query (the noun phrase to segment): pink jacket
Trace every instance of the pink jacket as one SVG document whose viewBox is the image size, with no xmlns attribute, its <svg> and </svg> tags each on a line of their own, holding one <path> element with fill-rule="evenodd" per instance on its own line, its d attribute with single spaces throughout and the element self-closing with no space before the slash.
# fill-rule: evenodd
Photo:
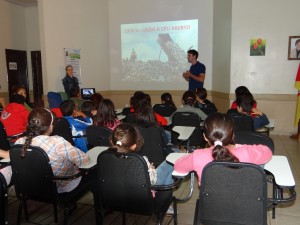
<svg viewBox="0 0 300 225">
<path fill-rule="evenodd" d="M 201 183 L 201 177 L 203 168 L 209 163 L 213 161 L 212 152 L 213 147 L 209 147 L 211 148 L 201 149 L 196 150 L 191 154 L 187 155 L 177 160 L 174 165 L 174 171 L 181 173 L 187 173 L 191 171 L 195 171 L 198 176 L 198 180 L 199 186 Z M 232 154 L 238 158 L 240 162 L 252 163 L 257 164 L 264 164 L 268 162 L 271 158 L 272 154 L 271 150 L 267 147 L 263 145 L 243 145 L 237 144 L 229 149 Z"/>
</svg>

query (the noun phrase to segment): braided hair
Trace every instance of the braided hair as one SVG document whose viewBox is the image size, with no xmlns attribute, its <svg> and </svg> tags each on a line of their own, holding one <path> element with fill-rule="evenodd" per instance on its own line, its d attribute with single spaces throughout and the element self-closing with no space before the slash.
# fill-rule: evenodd
<svg viewBox="0 0 300 225">
<path fill-rule="evenodd" d="M 214 145 L 213 152 L 212 150 L 212 155 L 215 161 L 227 161 L 238 162 L 239 160 L 232 154 L 231 153 L 226 146 L 227 146 L 233 143 L 234 131 L 234 125 L 232 120 L 230 116 L 226 114 L 219 113 L 215 113 L 209 116 L 208 116 L 204 122 L 204 134 L 210 145 Z"/>
<path fill-rule="evenodd" d="M 27 150 L 31 144 L 33 138 L 39 135 L 42 135 L 46 133 L 49 129 L 49 128 L 53 123 L 54 117 L 51 111 L 47 109 L 39 107 L 40 108 L 33 109 L 30 113 L 28 117 L 27 132 L 27 134 L 24 145 L 23 145 L 21 153 L 21 157 L 25 157 L 26 155 Z"/>
<path fill-rule="evenodd" d="M 130 124 L 123 123 L 114 129 L 116 130 L 114 130 L 110 139 L 110 146 L 111 144 L 110 150 L 113 150 L 119 153 L 127 153 L 132 152 L 139 151 L 142 146 L 144 143 L 144 141 L 138 129 L 134 126 Z M 136 148 L 134 150 L 130 148 L 135 144 L 136 144 Z"/>
</svg>

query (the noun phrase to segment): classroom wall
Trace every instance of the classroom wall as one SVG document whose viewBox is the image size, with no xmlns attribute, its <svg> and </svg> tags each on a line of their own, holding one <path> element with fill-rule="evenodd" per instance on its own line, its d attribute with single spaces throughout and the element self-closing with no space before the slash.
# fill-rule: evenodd
<svg viewBox="0 0 300 225">
<path fill-rule="evenodd" d="M 39 10 L 41 43 L 43 66 L 44 86 L 44 94 L 51 90 L 58 91 L 63 91 L 63 86 L 61 81 L 65 75 L 64 48 L 72 48 L 81 49 L 81 75 L 82 87 L 95 87 L 99 90 L 110 90 L 110 81 L 109 52 L 108 1 L 104 0 L 50 0 L 40 0 L 38 3 Z"/>
</svg>

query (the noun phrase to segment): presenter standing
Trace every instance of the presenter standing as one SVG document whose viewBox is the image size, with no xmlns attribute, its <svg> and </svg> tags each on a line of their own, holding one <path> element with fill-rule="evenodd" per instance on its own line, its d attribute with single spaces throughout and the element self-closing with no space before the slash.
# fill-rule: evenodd
<svg viewBox="0 0 300 225">
<path fill-rule="evenodd" d="M 183 74 L 183 78 L 187 81 L 189 82 L 189 90 L 192 91 L 196 92 L 198 88 L 203 88 L 204 81 L 205 79 L 205 75 L 206 69 L 205 65 L 197 61 L 198 56 L 198 52 L 195 50 L 190 50 L 187 52 L 187 56 L 188 62 L 192 64 L 189 70 L 184 73 Z"/>
<path fill-rule="evenodd" d="M 64 79 L 62 80 L 65 92 L 67 93 L 68 97 L 71 97 L 70 92 L 71 89 L 79 89 L 79 84 L 78 79 L 74 76 L 73 75 L 73 67 L 71 65 L 67 65 L 65 69 L 66 71 L 66 75 Z"/>
</svg>

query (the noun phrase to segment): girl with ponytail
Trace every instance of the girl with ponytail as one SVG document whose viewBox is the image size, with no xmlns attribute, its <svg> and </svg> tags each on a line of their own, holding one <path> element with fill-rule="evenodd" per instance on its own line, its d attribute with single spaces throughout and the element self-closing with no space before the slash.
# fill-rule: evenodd
<svg viewBox="0 0 300 225">
<path fill-rule="evenodd" d="M 121 154 L 124 154 L 132 152 L 138 152 L 144 143 L 144 141 L 140 133 L 137 128 L 130 124 L 123 123 L 116 127 L 112 134 L 110 141 L 111 147 L 108 149 L 111 151 L 115 151 Z M 160 164 L 156 169 L 153 164 L 151 164 L 146 156 L 143 156 L 148 166 L 149 172 L 150 181 L 152 185 L 168 185 L 173 183 L 172 174 L 173 170 L 173 166 L 172 166 L 165 161 Z"/>
<path fill-rule="evenodd" d="M 179 159 L 175 162 L 174 167 L 175 171 L 181 173 L 187 173 L 191 171 L 196 171 L 199 179 L 199 186 L 201 183 L 201 179 L 202 171 L 206 164 L 213 161 L 240 162 L 252 163 L 257 164 L 264 164 L 268 162 L 272 157 L 272 153 L 270 149 L 266 146 L 262 145 L 247 145 L 233 144 L 234 138 L 234 125 L 232 120 L 230 116 L 226 114 L 219 113 L 215 113 L 207 117 L 207 118 L 204 122 L 204 137 L 210 147 L 208 148 L 195 150 L 193 153 L 183 157 Z"/>
<path fill-rule="evenodd" d="M 75 174 L 79 172 L 78 167 L 89 163 L 89 157 L 79 149 L 73 146 L 63 138 L 59 136 L 48 136 L 52 133 L 54 120 L 55 120 L 54 116 L 50 110 L 43 108 L 37 108 L 32 110 L 28 117 L 27 133 L 26 137 L 22 137 L 16 141 L 16 144 L 23 144 L 22 151 L 20 157 L 25 157 L 28 149 L 30 145 L 39 147 L 44 150 L 47 154 L 49 158 L 52 169 L 55 176 L 70 176 Z M 74 189 L 81 183 L 85 182 L 89 182 L 90 176 L 88 179 L 87 175 L 83 175 L 83 176 L 70 181 L 61 181 L 56 183 L 57 189 L 59 193 L 72 191 Z"/>
</svg>

